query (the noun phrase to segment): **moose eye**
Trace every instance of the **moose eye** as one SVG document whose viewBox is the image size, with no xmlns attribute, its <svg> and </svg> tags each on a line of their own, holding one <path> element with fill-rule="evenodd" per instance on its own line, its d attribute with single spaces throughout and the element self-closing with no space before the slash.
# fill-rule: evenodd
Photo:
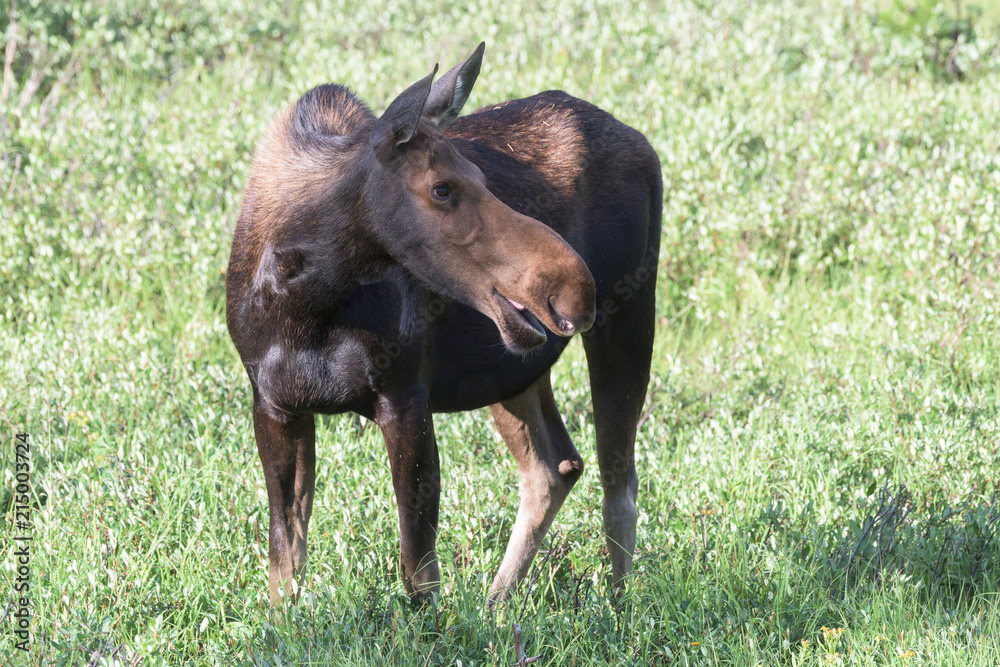
<svg viewBox="0 0 1000 667">
<path fill-rule="evenodd" d="M 432 193 L 435 198 L 439 200 L 447 200 L 451 195 L 451 187 L 446 183 L 438 183 L 432 187 Z"/>
</svg>

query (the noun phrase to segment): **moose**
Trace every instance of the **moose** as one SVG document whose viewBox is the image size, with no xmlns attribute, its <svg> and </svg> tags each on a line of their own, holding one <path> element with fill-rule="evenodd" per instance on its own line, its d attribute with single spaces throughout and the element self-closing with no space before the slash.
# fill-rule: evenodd
<svg viewBox="0 0 1000 667">
<path fill-rule="evenodd" d="M 228 329 L 252 385 L 254 431 L 269 501 L 269 596 L 273 606 L 294 595 L 304 573 L 315 480 L 315 415 L 353 411 L 376 423 L 384 436 L 398 511 L 401 571 L 405 590 L 416 601 L 432 595 L 441 585 L 436 547 L 441 481 L 432 414 L 490 407 L 495 425 L 517 463 L 521 480 L 519 506 L 506 552 L 488 594 L 491 603 L 504 598 L 525 576 L 552 521 L 583 470 L 583 460 L 569 436 L 553 394 L 549 372 L 573 335 L 580 334 L 588 361 L 606 537 L 616 591 L 631 571 L 636 535 L 638 481 L 634 459 L 635 437 L 649 379 L 654 329 L 654 294 L 661 222 L 662 182 L 658 157 L 644 136 L 591 104 L 556 90 L 506 102 L 458 117 L 480 72 L 485 45 L 481 43 L 468 59 L 434 81 L 437 70 L 405 89 L 378 118 L 349 89 L 332 83 L 313 88 L 275 118 L 257 146 L 237 222 L 226 281 Z"/>
</svg>

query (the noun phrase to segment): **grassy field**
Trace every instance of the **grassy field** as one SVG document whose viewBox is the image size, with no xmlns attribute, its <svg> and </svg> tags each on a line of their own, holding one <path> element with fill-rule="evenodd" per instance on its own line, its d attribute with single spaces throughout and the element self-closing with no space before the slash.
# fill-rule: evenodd
<svg viewBox="0 0 1000 667">
<path fill-rule="evenodd" d="M 0 8 L 6 54 L 0 102 L 0 423 L 3 469 L 0 664 L 508 665 L 514 658 L 511 622 L 521 624 L 528 655 L 542 655 L 538 665 L 1000 665 L 1000 111 L 1000 53 L 996 23 L 960 7 L 918 1 L 914 12 L 883 2 L 620 2 L 493 0 L 478 9 L 432 0 L 345 3 L 161 0 L 155 8 L 122 0 L 16 0 Z M 224 271 L 252 148 L 275 111 L 321 81 L 346 82 L 377 111 L 439 61 L 447 69 L 482 40 L 487 56 L 470 108 L 555 87 L 590 100 L 646 134 L 662 159 L 665 195 L 654 372 L 637 446 L 641 491 L 636 574 L 621 601 L 609 599 L 591 411 L 583 349 L 575 341 L 553 372 L 555 394 L 588 468 L 553 526 L 526 587 L 495 613 L 482 607 L 516 512 L 517 471 L 485 411 L 436 418 L 444 478 L 439 546 L 447 591 L 429 608 L 410 607 L 397 572 L 398 535 L 390 475 L 378 429 L 349 415 L 319 422 L 318 488 L 310 538 L 310 567 L 301 605 L 269 614 L 266 587 L 267 501 L 251 428 L 249 386 L 224 326 Z M 15 649 L 17 558 L 15 433 L 31 435 L 31 653 Z"/>
</svg>

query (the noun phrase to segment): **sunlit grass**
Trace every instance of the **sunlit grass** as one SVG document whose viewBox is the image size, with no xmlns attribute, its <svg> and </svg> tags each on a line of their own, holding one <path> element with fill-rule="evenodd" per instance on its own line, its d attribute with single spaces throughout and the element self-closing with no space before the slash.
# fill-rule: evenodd
<svg viewBox="0 0 1000 667">
<path fill-rule="evenodd" d="M 995 479 L 1000 465 L 1000 133 L 1000 51 L 991 18 L 975 24 L 976 44 L 959 43 L 951 70 L 927 36 L 853 3 L 555 3 L 491 2 L 475 11 L 442 2 L 364 4 L 169 2 L 154 11 L 116 0 L 42 4 L 0 9 L 0 31 L 14 44 L 0 129 L 0 429 L 10 441 L 5 467 L 5 538 L 12 534 L 13 432 L 28 431 L 34 441 L 33 663 L 181 664 L 506 665 L 513 659 L 513 621 L 538 664 L 993 665 L 1000 663 L 1000 517 Z M 484 610 L 483 597 L 500 561 L 516 510 L 517 470 L 484 410 L 435 418 L 444 476 L 439 544 L 446 590 L 432 606 L 415 610 L 405 598 L 397 570 L 398 530 L 388 466 L 377 427 L 350 415 L 320 418 L 317 493 L 310 538 L 309 571 L 299 606 L 273 614 L 266 603 L 267 503 L 249 417 L 249 387 L 224 323 L 224 274 L 243 183 L 255 143 L 274 111 L 320 81 L 346 82 L 378 112 L 407 84 L 464 56 L 483 39 L 487 58 L 469 107 L 557 87 L 596 103 L 646 134 L 662 158 L 665 194 L 654 371 L 637 445 L 640 484 L 639 549 L 632 586 L 619 601 L 609 597 L 587 372 L 581 344 L 575 341 L 553 371 L 553 389 L 587 468 L 549 535 L 526 587 L 496 612 Z M 8 592 L 15 573 L 8 545 L 0 575 Z M 0 658 L 22 665 L 5 628 Z"/>
</svg>

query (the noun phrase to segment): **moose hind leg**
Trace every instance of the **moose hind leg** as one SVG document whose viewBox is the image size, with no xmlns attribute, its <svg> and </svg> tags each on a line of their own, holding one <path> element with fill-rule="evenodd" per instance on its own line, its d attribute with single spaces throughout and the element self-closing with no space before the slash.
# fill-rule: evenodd
<svg viewBox="0 0 1000 667">
<path fill-rule="evenodd" d="M 612 570 L 612 585 L 614 589 L 622 588 L 626 577 L 631 571 L 636 538 L 638 480 L 634 455 L 636 431 L 648 385 L 652 352 L 653 320 L 652 287 L 648 287 L 649 296 L 639 293 L 629 309 L 584 335 L 584 344 L 589 366 L 600 478 L 604 493 L 602 513 Z"/>
<path fill-rule="evenodd" d="M 551 523 L 583 470 L 583 462 L 568 434 L 553 397 L 549 374 L 547 373 L 519 396 L 490 406 L 497 428 L 517 463 L 521 478 L 519 507 L 512 534 L 499 570 L 489 592 L 489 599 L 493 601 L 503 598 L 526 574 Z"/>
<path fill-rule="evenodd" d="M 295 416 L 288 420 L 276 419 L 257 399 L 253 414 L 258 451 L 263 467 L 269 503 L 269 595 L 272 606 L 279 606 L 283 597 L 292 598 L 295 584 L 302 584 L 307 558 L 307 531 L 312 508 L 315 483 L 315 423 L 312 415 Z"/>
</svg>

